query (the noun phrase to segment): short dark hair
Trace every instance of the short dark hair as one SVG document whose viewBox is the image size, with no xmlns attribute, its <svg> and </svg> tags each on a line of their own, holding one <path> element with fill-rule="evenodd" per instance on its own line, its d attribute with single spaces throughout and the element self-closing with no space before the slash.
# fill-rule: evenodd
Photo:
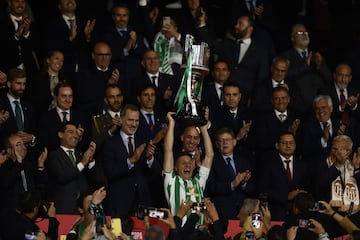
<svg viewBox="0 0 360 240">
<path fill-rule="evenodd" d="M 304 214 L 306 214 L 309 210 L 309 209 L 314 207 L 315 203 L 315 200 L 311 193 L 305 192 L 299 192 L 295 197 L 293 202 L 293 206 L 299 210 L 299 213 Z"/>
<path fill-rule="evenodd" d="M 174 155 L 175 162 L 180 158 L 184 156 L 187 156 L 191 158 L 192 160 L 193 156 L 187 151 L 178 151 L 180 152 L 176 153 L 175 157 Z"/>
<path fill-rule="evenodd" d="M 69 121 L 67 122 L 63 122 L 59 125 L 58 130 L 58 132 L 62 132 L 64 133 L 68 125 L 72 125 L 76 127 L 77 125 L 73 122 Z"/>
<path fill-rule="evenodd" d="M 12 68 L 7 71 L 7 80 L 11 82 L 12 81 L 13 81 L 18 78 L 26 78 L 26 72 L 22 69 L 16 68 Z"/>
<path fill-rule="evenodd" d="M 63 88 L 68 87 L 72 89 L 73 91 L 73 89 L 70 83 L 66 81 L 61 81 L 63 82 L 60 82 L 55 86 L 54 91 L 54 96 L 58 96 L 60 88 Z"/>
<path fill-rule="evenodd" d="M 137 89 L 137 96 L 141 96 L 142 93 L 146 90 L 150 88 L 154 90 L 156 94 L 156 90 L 155 87 L 151 84 L 145 84 L 141 86 Z"/>
<path fill-rule="evenodd" d="M 108 90 L 109 89 L 115 88 L 119 89 L 121 96 L 123 95 L 122 92 L 121 88 L 116 84 L 108 84 L 107 86 L 106 84 L 105 93 L 105 97 Z"/>
<path fill-rule="evenodd" d="M 279 143 L 281 139 L 281 137 L 285 135 L 289 135 L 293 136 L 294 140 L 295 138 L 295 136 L 292 132 L 288 131 L 282 131 L 284 132 L 280 132 L 277 139 L 277 143 Z"/>
<path fill-rule="evenodd" d="M 230 134 L 232 137 L 233 138 L 235 138 L 235 135 L 232 129 L 224 127 L 225 128 L 220 128 L 216 133 L 216 141 L 218 137 L 218 136 L 223 134 L 226 133 Z"/>
<path fill-rule="evenodd" d="M 274 94 L 274 93 L 279 92 L 286 92 L 289 97 L 289 93 L 288 89 L 282 86 L 278 86 L 274 88 L 273 87 L 272 93 L 272 98 Z"/>
<path fill-rule="evenodd" d="M 41 195 L 39 192 L 31 191 L 25 191 L 20 197 L 17 203 L 16 208 L 18 210 L 22 213 L 29 213 L 33 212 L 35 207 L 39 207 L 41 204 Z"/>
</svg>

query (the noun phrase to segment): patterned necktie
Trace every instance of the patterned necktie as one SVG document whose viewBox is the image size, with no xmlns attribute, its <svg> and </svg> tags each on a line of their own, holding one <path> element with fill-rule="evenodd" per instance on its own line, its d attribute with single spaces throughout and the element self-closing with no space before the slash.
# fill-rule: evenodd
<svg viewBox="0 0 360 240">
<path fill-rule="evenodd" d="M 227 157 L 226 160 L 230 175 L 231 179 L 234 179 L 236 175 L 236 174 L 231 164 L 231 160 L 233 160 L 229 157 Z"/>
<path fill-rule="evenodd" d="M 290 168 L 290 164 L 291 160 L 284 160 L 284 161 L 286 164 L 286 173 L 289 184 L 292 180 L 291 172 Z"/>
<path fill-rule="evenodd" d="M 150 113 L 146 113 L 147 119 L 148 117 L 148 123 L 151 131 L 152 129 L 153 131 L 154 125 L 152 118 L 152 115 L 154 114 Z"/>
<path fill-rule="evenodd" d="M 129 157 L 132 157 L 134 154 L 134 150 L 132 142 L 132 137 L 129 136 L 128 139 L 128 151 Z"/>
<path fill-rule="evenodd" d="M 279 114 L 280 121 L 283 122 L 286 120 L 286 114 L 280 113 L 282 114 Z"/>
<path fill-rule="evenodd" d="M 76 166 L 76 162 L 75 157 L 73 153 L 73 150 L 67 150 L 68 155 L 73 165 Z"/>
<path fill-rule="evenodd" d="M 19 131 L 23 131 L 24 129 L 24 124 L 23 120 L 22 111 L 20 107 L 20 102 L 18 100 L 14 100 L 13 102 L 15 105 L 15 115 L 17 126 Z"/>
<path fill-rule="evenodd" d="M 306 60 L 307 56 L 306 51 L 303 51 L 301 52 L 302 58 Z"/>
</svg>

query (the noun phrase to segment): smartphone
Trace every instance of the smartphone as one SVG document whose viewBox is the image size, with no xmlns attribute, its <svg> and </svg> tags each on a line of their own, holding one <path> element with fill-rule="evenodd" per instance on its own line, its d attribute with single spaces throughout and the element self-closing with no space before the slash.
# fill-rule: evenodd
<svg viewBox="0 0 360 240">
<path fill-rule="evenodd" d="M 259 213 L 253 213 L 252 216 L 252 225 L 253 227 L 258 229 L 259 227 L 260 229 L 261 223 L 261 214 Z"/>
<path fill-rule="evenodd" d="M 259 193 L 260 207 L 264 207 L 267 208 L 268 206 L 268 193 Z"/>
<path fill-rule="evenodd" d="M 112 232 L 116 235 L 114 236 L 121 236 L 122 230 L 121 219 L 119 218 L 112 218 L 111 221 L 111 228 Z"/>
<path fill-rule="evenodd" d="M 172 24 L 171 23 L 171 18 L 168 16 L 164 16 L 163 19 L 163 26 L 166 25 Z"/>
<path fill-rule="evenodd" d="M 168 216 L 166 211 L 165 213 L 165 211 L 154 208 L 148 208 L 147 210 L 147 214 L 149 217 L 162 219 L 166 219 Z"/>
<path fill-rule="evenodd" d="M 104 217 L 100 216 L 98 217 L 96 217 L 95 232 L 98 236 L 98 234 L 102 234 L 102 227 L 103 227 L 105 223 L 104 221 Z"/>
<path fill-rule="evenodd" d="M 313 207 L 308 210 L 310 211 L 314 211 L 325 210 L 325 208 L 321 203 L 317 202 L 316 201 Z"/>
<path fill-rule="evenodd" d="M 204 202 L 194 202 L 191 207 L 191 212 L 194 213 L 198 212 L 202 212 L 206 210 L 206 206 Z"/>
<path fill-rule="evenodd" d="M 301 228 L 313 228 L 314 226 L 315 225 L 311 224 L 310 220 L 306 219 L 299 219 L 298 222 L 298 227 Z"/>
<path fill-rule="evenodd" d="M 245 236 L 245 240 L 255 240 L 255 236 L 254 232 L 250 231 L 247 231 Z"/>
</svg>

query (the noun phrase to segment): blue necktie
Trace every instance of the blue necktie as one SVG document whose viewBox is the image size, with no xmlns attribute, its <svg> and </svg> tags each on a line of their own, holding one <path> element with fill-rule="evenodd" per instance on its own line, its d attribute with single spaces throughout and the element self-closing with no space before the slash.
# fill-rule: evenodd
<svg viewBox="0 0 360 240">
<path fill-rule="evenodd" d="M 226 159 L 229 171 L 231 178 L 232 179 L 234 179 L 236 175 L 236 174 L 231 164 L 231 160 L 233 160 L 229 157 L 226 158 Z"/>
</svg>

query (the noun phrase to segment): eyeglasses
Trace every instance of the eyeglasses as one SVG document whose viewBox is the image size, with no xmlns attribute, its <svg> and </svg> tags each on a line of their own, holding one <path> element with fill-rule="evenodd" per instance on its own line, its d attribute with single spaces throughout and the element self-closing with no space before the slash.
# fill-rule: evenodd
<svg viewBox="0 0 360 240">
<path fill-rule="evenodd" d="M 281 141 L 278 143 L 285 145 L 294 145 L 295 143 L 295 141 Z"/>
<path fill-rule="evenodd" d="M 294 33 L 297 35 L 309 35 L 309 32 L 305 31 L 299 31 Z"/>
</svg>

